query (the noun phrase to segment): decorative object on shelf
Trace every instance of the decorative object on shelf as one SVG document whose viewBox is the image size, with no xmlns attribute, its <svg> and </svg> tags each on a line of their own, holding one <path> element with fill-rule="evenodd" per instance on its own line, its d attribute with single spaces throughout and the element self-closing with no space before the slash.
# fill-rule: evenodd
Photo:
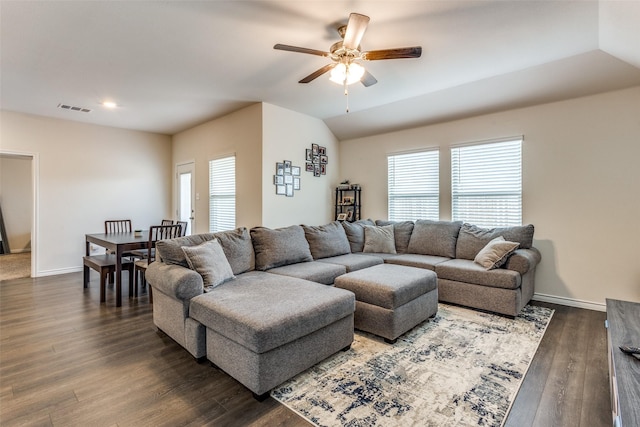
<svg viewBox="0 0 640 427">
<path fill-rule="evenodd" d="M 319 177 L 322 175 L 326 175 L 326 166 L 328 162 L 328 157 L 326 151 L 326 147 L 320 146 L 314 143 L 311 149 L 306 149 L 305 154 L 305 171 L 312 172 L 314 176 Z"/>
<path fill-rule="evenodd" d="M 292 162 L 288 160 L 284 160 L 283 162 L 276 162 L 276 173 L 274 176 L 274 184 L 276 187 L 276 195 L 284 195 L 288 197 L 294 197 L 294 190 L 300 190 L 301 187 L 300 180 L 301 167 L 292 165 Z"/>
<path fill-rule="evenodd" d="M 335 220 L 353 222 L 361 219 L 361 189 L 359 185 L 357 188 L 349 184 L 348 180 L 344 180 L 335 190 Z"/>
</svg>

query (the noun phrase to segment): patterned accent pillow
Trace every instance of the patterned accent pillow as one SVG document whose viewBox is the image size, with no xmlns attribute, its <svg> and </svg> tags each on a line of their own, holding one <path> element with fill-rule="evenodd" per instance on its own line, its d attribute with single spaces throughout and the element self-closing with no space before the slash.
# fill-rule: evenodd
<svg viewBox="0 0 640 427">
<path fill-rule="evenodd" d="M 394 231 L 394 225 L 379 226 L 381 227 L 364 225 L 364 231 L 365 239 L 363 252 L 368 253 L 383 253 L 396 254 Z"/>
<path fill-rule="evenodd" d="M 276 229 L 271 229 L 264 227 L 254 227 L 250 231 L 255 253 L 255 269 L 262 271 L 281 266 L 303 262 L 313 261 L 308 242 L 307 242 L 303 228 L 299 225 L 292 226 Z"/>
<path fill-rule="evenodd" d="M 347 254 L 351 252 L 351 248 L 344 229 L 339 222 L 335 221 L 328 224 L 319 226 L 310 226 L 302 225 L 311 253 L 314 259 L 318 259 Z"/>
<path fill-rule="evenodd" d="M 498 268 L 504 264 L 509 256 L 519 247 L 520 243 L 507 241 L 501 235 L 488 243 L 477 255 L 473 261 L 488 270 Z"/>
<path fill-rule="evenodd" d="M 235 278 L 230 265 L 218 240 L 214 239 L 196 246 L 188 246 L 182 247 L 185 257 L 190 268 L 198 272 L 202 276 L 205 293 L 219 285 Z"/>
</svg>

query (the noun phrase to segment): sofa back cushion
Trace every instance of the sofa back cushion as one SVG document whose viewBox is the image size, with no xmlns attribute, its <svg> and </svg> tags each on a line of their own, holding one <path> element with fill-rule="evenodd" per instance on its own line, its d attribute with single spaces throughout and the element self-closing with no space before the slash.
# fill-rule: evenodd
<svg viewBox="0 0 640 427">
<path fill-rule="evenodd" d="M 350 244 L 344 229 L 339 222 L 335 221 L 328 224 L 319 226 L 309 226 L 303 225 L 304 234 L 307 241 L 313 258 L 318 259 L 347 254 L 351 252 Z"/>
<path fill-rule="evenodd" d="M 456 244 L 460 230 L 462 225 L 462 221 L 444 221 L 416 220 L 407 250 L 411 254 L 431 255 L 452 258 L 456 258 Z M 485 246 L 483 244 L 480 249 Z"/>
<path fill-rule="evenodd" d="M 482 228 L 475 225 L 464 223 L 459 233 L 456 251 L 456 258 L 474 260 L 476 256 L 489 242 L 497 237 L 502 236 L 505 240 L 519 243 L 521 249 L 531 249 L 533 242 L 534 226 L 530 224 L 522 226 L 517 226 L 494 228 L 490 229 L 486 228 Z"/>
<path fill-rule="evenodd" d="M 407 253 L 407 251 L 410 240 L 414 227 L 414 223 L 411 221 L 394 221 L 376 220 L 376 226 L 382 226 L 393 225 L 394 230 L 394 234 L 395 244 L 396 253 L 401 254 Z"/>
<path fill-rule="evenodd" d="M 352 223 L 346 221 L 342 222 L 342 226 L 345 232 L 349 242 L 351 251 L 352 253 L 363 252 L 364 246 L 364 230 L 363 226 L 366 225 L 374 226 L 375 224 L 372 220 L 368 219 L 363 220 L 359 220 Z"/>
<path fill-rule="evenodd" d="M 263 271 L 276 267 L 302 262 L 313 261 L 308 242 L 307 242 L 303 228 L 299 225 L 292 226 L 276 229 L 271 229 L 264 227 L 256 227 L 251 229 L 250 232 L 255 254 L 255 269 Z"/>
<path fill-rule="evenodd" d="M 234 230 L 225 231 L 216 233 L 205 233 L 160 241 L 156 243 L 157 258 L 168 264 L 174 264 L 189 268 L 189 265 L 182 249 L 183 246 L 196 246 L 213 239 L 217 238 L 235 275 L 255 269 L 254 260 L 254 251 L 249 230 L 243 226 Z"/>
</svg>

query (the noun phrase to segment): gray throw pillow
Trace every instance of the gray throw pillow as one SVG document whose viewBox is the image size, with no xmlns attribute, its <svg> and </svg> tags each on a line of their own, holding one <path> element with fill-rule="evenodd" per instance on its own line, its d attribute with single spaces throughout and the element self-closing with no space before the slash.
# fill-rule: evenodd
<svg viewBox="0 0 640 427">
<path fill-rule="evenodd" d="M 452 258 L 456 258 L 456 244 L 461 226 L 463 222 L 457 221 L 455 222 L 447 221 L 416 220 L 408 247 L 407 252 L 413 254 L 431 255 Z"/>
<path fill-rule="evenodd" d="M 393 225 L 381 226 L 369 226 L 365 225 L 364 228 L 365 239 L 363 252 L 368 253 L 383 253 L 396 254 L 394 231 Z"/>
<path fill-rule="evenodd" d="M 211 233 L 206 233 L 159 241 L 156 244 L 156 258 L 167 264 L 181 265 L 186 268 L 189 268 L 182 246 L 196 246 L 210 240 L 215 239 L 215 235 Z"/>
<path fill-rule="evenodd" d="M 263 271 L 280 266 L 303 262 L 313 261 L 308 242 L 306 240 L 303 228 L 299 225 L 292 225 L 292 226 L 276 229 L 271 229 L 264 227 L 254 227 L 250 231 L 255 253 L 255 269 Z"/>
<path fill-rule="evenodd" d="M 395 244 L 397 253 L 402 254 L 406 253 L 414 227 L 414 223 L 411 221 L 394 221 L 376 220 L 376 225 L 383 226 L 392 224 L 394 226 Z"/>
<path fill-rule="evenodd" d="M 198 272 L 202 277 L 205 292 L 223 283 L 236 278 L 234 274 L 221 246 L 218 241 L 214 239 L 196 246 L 186 246 L 182 248 L 188 264 L 190 268 Z"/>
<path fill-rule="evenodd" d="M 347 236 L 350 246 L 351 252 L 353 253 L 362 252 L 364 247 L 364 230 L 363 225 L 369 225 L 373 226 L 376 224 L 370 219 L 366 219 L 364 220 L 360 220 L 353 222 L 343 221 L 341 224 Z"/>
<path fill-rule="evenodd" d="M 310 251 L 314 259 L 318 259 L 347 254 L 351 252 L 350 245 L 344 229 L 339 222 L 335 221 L 328 224 L 319 226 L 302 226 L 305 234 L 305 237 L 309 245 Z"/>
<path fill-rule="evenodd" d="M 465 223 L 462 227 L 459 234 L 456 250 L 456 258 L 463 259 L 473 260 L 484 246 L 496 237 L 501 236 L 508 241 L 520 243 L 519 249 L 531 249 L 533 242 L 534 226 L 530 224 L 522 226 L 518 226 L 504 227 L 488 229 Z"/>
<path fill-rule="evenodd" d="M 519 243 L 507 241 L 501 235 L 488 243 L 477 255 L 473 261 L 488 270 L 498 268 L 504 264 L 509 256 L 519 247 Z"/>
</svg>

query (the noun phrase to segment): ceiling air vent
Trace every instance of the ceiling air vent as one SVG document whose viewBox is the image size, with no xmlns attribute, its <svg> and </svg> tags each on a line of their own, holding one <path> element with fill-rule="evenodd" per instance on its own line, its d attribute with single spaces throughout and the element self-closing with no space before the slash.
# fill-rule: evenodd
<svg viewBox="0 0 640 427">
<path fill-rule="evenodd" d="M 57 107 L 66 110 L 81 112 L 88 113 L 92 111 L 92 110 L 87 108 L 74 106 L 69 105 L 60 103 Z"/>
</svg>

